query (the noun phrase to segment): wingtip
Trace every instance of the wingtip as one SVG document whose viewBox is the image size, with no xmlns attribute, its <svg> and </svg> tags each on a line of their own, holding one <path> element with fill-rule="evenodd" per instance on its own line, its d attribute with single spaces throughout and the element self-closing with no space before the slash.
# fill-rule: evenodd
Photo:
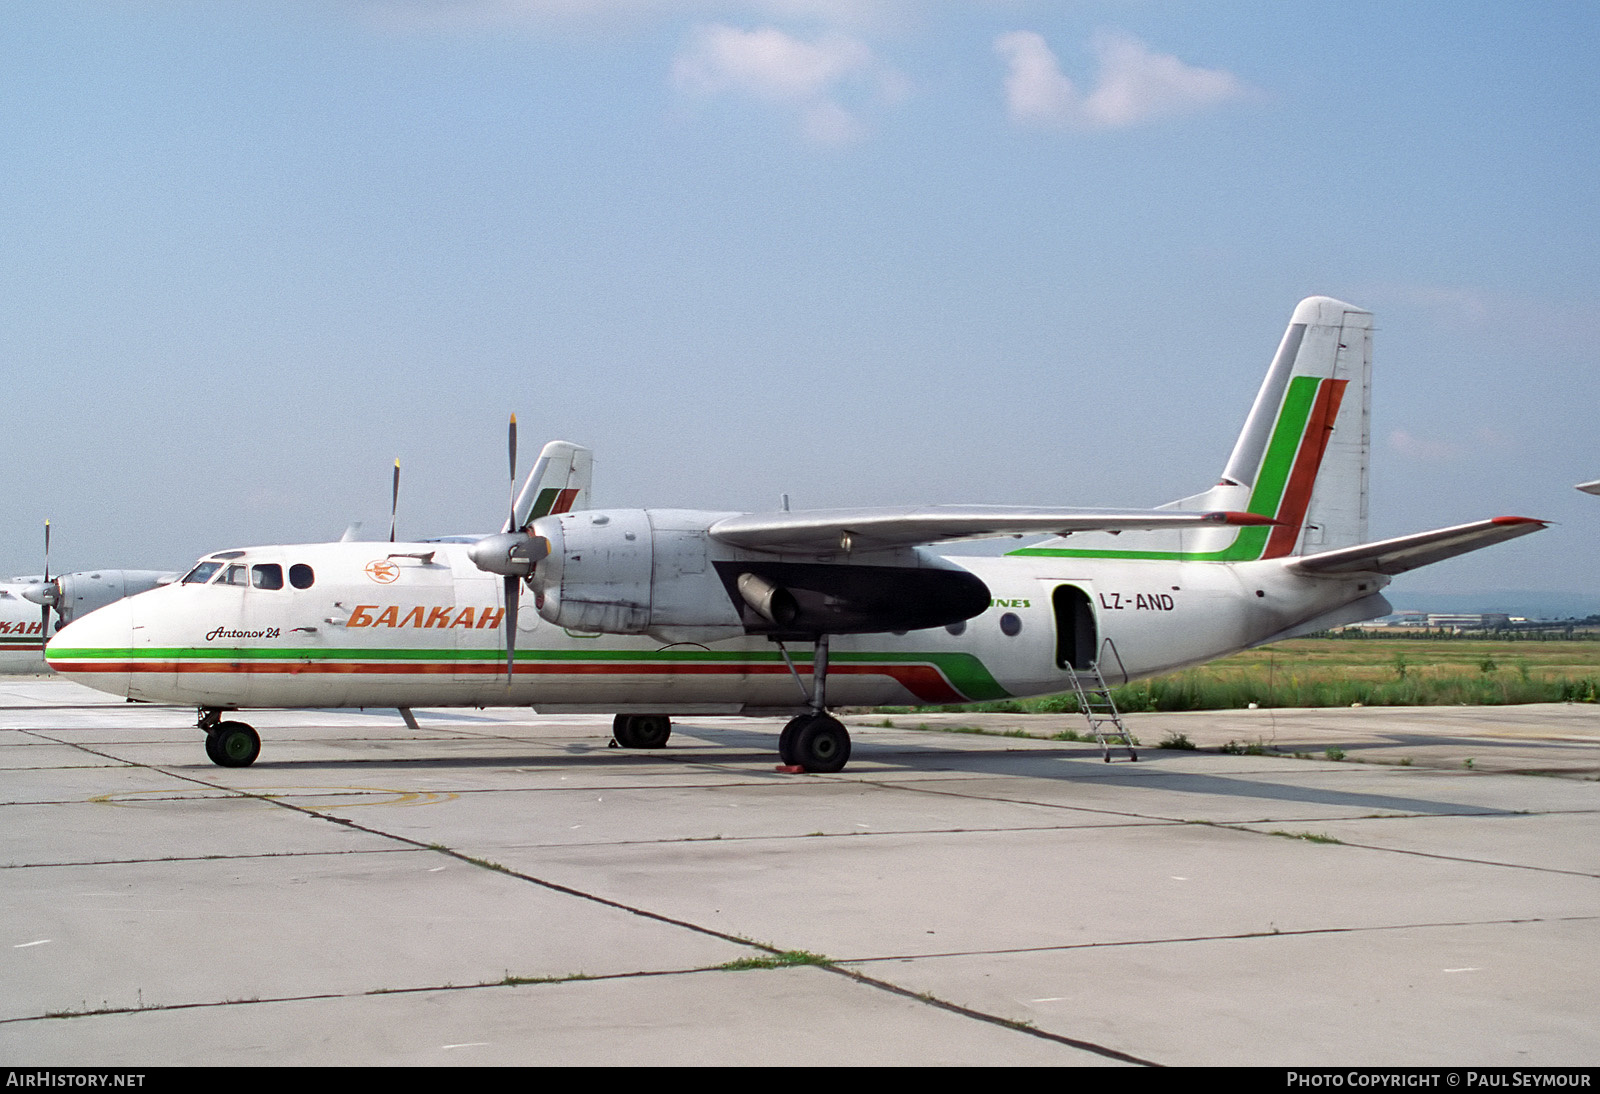
<svg viewBox="0 0 1600 1094">
<path fill-rule="evenodd" d="M 1520 516 L 1500 516 L 1491 519 L 1493 524 L 1502 525 L 1534 524 L 1546 528 L 1552 521 L 1539 518 L 1532 518 Z"/>
<path fill-rule="evenodd" d="M 1242 511 L 1220 511 L 1214 515 L 1216 520 L 1220 523 L 1232 526 L 1281 526 L 1283 522 L 1270 517 Z"/>
</svg>

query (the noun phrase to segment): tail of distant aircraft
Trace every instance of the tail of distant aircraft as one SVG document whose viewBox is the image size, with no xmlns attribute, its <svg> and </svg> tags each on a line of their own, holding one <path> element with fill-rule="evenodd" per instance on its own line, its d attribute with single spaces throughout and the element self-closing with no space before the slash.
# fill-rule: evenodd
<svg viewBox="0 0 1600 1094">
<path fill-rule="evenodd" d="M 1243 511 L 1275 520 L 1276 525 L 1242 528 L 1217 527 L 1179 532 L 1127 532 L 1115 538 L 1096 533 L 1059 539 L 1015 553 L 1079 557 L 1109 557 L 1236 562 L 1317 552 L 1362 543 L 1366 537 L 1370 428 L 1371 313 L 1328 297 L 1311 297 L 1297 306 L 1217 485 L 1161 508 L 1183 511 Z"/>
<path fill-rule="evenodd" d="M 545 445 L 515 502 L 512 519 L 517 530 L 525 529 L 534 520 L 550 514 L 558 514 L 591 507 L 590 493 L 593 452 L 587 448 L 567 441 L 551 441 Z M 503 531 L 514 530 L 508 525 Z"/>
</svg>

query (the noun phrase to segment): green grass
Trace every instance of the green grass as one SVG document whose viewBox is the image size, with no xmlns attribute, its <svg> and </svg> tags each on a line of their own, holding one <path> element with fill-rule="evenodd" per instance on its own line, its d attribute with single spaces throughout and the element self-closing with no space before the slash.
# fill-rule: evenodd
<svg viewBox="0 0 1600 1094">
<path fill-rule="evenodd" d="M 759 969 L 769 969 L 808 965 L 819 966 L 828 966 L 833 963 L 825 956 L 804 951 L 795 950 L 759 957 L 752 957 L 737 959 L 715 967 L 723 971 L 745 971 Z"/>
<path fill-rule="evenodd" d="M 1336 838 L 1309 832 L 1294 833 L 1275 829 L 1268 834 L 1281 837 L 1301 840 L 1313 843 L 1337 845 L 1341 845 L 1342 841 Z"/>
<path fill-rule="evenodd" d="M 1410 639 L 1399 652 L 1394 642 L 1307 637 L 1244 652 L 1199 667 L 1114 688 L 1113 698 L 1121 712 L 1186 711 L 1246 708 L 1253 703 L 1262 708 L 1380 706 L 1499 705 L 1544 702 L 1600 702 L 1600 642 L 1520 639 Z M 1077 713 L 1076 697 L 1066 694 L 956 706 L 881 709 L 886 712 Z"/>
</svg>

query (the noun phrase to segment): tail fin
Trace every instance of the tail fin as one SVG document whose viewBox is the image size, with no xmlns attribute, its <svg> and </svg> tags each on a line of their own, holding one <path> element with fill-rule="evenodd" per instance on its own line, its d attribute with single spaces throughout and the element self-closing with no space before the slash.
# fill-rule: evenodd
<svg viewBox="0 0 1600 1094">
<path fill-rule="evenodd" d="M 588 508 L 591 504 L 590 493 L 593 454 L 591 449 L 567 441 L 551 441 L 545 445 L 513 507 L 513 519 L 518 529 L 523 529 L 540 517 Z"/>
<path fill-rule="evenodd" d="M 1298 304 L 1218 484 L 1205 492 L 1167 504 L 1163 509 L 1246 511 L 1278 522 L 1271 526 L 1171 532 L 1126 533 L 1116 540 L 1094 534 L 1056 540 L 1016 553 L 1079 557 L 1132 558 L 1204 561 L 1249 561 L 1360 544 L 1366 538 L 1370 419 L 1371 313 L 1327 297 L 1311 297 Z"/>
<path fill-rule="evenodd" d="M 1270 558 L 1361 544 L 1366 539 L 1370 432 L 1371 314 L 1328 297 L 1311 297 L 1298 306 L 1223 474 L 1223 483 L 1251 487 L 1247 511 L 1280 521 L 1268 534 L 1259 557 Z"/>
</svg>

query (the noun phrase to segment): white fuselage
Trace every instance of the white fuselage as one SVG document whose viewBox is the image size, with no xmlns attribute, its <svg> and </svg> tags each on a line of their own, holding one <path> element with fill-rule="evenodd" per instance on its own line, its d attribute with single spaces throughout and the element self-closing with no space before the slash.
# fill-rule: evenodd
<svg viewBox="0 0 1600 1094">
<path fill-rule="evenodd" d="M 502 579 L 477 569 L 460 544 L 351 544 L 265 547 L 234 553 L 230 564 L 312 575 L 309 587 L 183 582 L 122 600 L 79 620 L 48 648 L 51 666 L 92 687 L 142 700 L 221 708 L 360 706 L 530 706 L 538 710 L 701 714 L 802 710 L 807 698 L 776 643 L 757 635 L 686 642 L 678 634 L 623 636 L 567 630 L 542 619 L 526 594 L 518 620 L 515 676 L 507 682 L 502 629 L 505 607 Z M 1296 575 L 1279 560 L 1235 563 L 1018 557 L 949 559 L 979 576 L 991 591 L 990 607 L 964 623 L 910 632 L 835 636 L 832 642 L 827 699 L 833 706 L 968 702 L 1059 692 L 1071 686 L 1071 670 L 1096 660 L 1111 683 L 1168 671 L 1252 646 L 1373 595 L 1387 580 L 1374 575 L 1335 579 Z M 788 644 L 800 678 L 809 686 L 810 645 Z"/>
</svg>

